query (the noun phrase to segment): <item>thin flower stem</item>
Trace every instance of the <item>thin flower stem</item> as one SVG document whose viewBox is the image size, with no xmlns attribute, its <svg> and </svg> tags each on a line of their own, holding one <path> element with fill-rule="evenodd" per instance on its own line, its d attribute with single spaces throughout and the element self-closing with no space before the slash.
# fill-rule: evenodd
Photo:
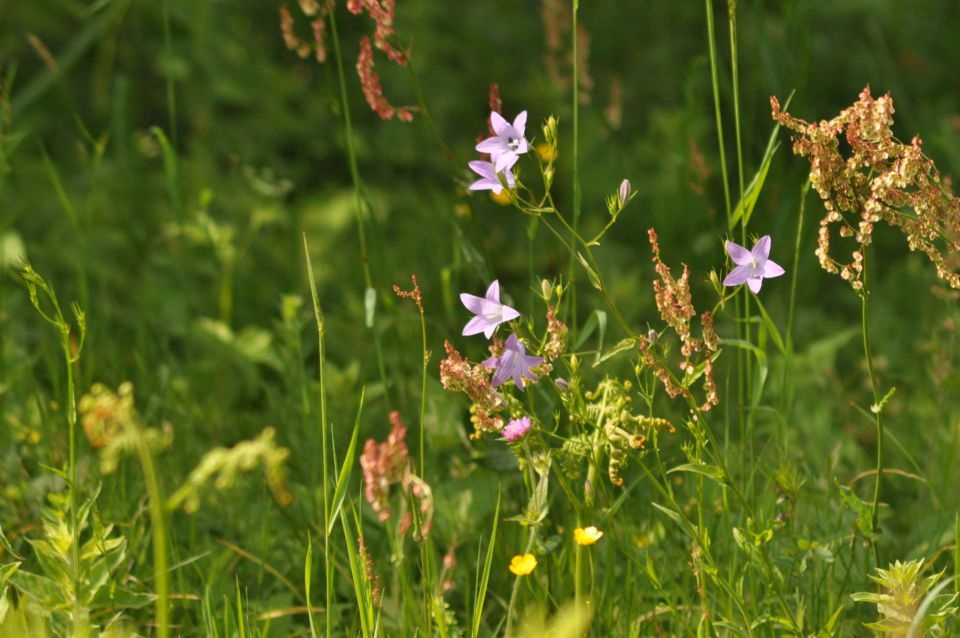
<svg viewBox="0 0 960 638">
<path fill-rule="evenodd" d="M 333 0 L 328 0 L 327 5 L 333 46 L 337 67 L 340 94 L 341 108 L 343 115 L 346 148 L 349 168 L 354 189 L 355 201 L 355 215 L 360 245 L 360 258 L 367 290 L 374 290 L 370 266 L 365 225 L 363 217 L 364 199 L 362 193 L 362 179 L 359 171 L 352 131 L 352 121 L 342 55 L 337 28 Z M 379 372 L 388 404 L 390 402 L 390 390 L 385 368 L 380 334 L 375 323 L 369 327 L 373 334 Z"/>
<path fill-rule="evenodd" d="M 579 543 L 575 543 L 575 603 L 577 608 L 581 607 L 583 596 L 583 575 L 582 560 L 583 548 Z M 582 521 L 578 513 L 577 517 L 576 528 L 582 527 Z"/>
<path fill-rule="evenodd" d="M 579 0 L 571 0 L 572 36 L 572 115 L 573 141 L 572 145 L 573 177 L 573 213 L 572 234 L 576 236 L 576 228 L 578 227 L 581 213 L 581 188 L 579 172 L 579 69 L 578 22 Z M 571 334 L 575 340 L 578 329 L 575 278 L 575 264 L 576 256 L 572 253 L 569 268 L 569 275 L 571 286 Z"/>
<path fill-rule="evenodd" d="M 525 576 L 516 576 L 512 590 L 508 606 L 506 623 L 505 628 L 505 636 L 509 637 L 511 635 L 512 621 L 517 599 L 520 583 Z M 531 526 L 528 535 L 527 543 L 524 550 L 524 554 L 529 553 L 534 545 L 537 533 L 537 527 Z"/>
<path fill-rule="evenodd" d="M 429 352 L 427 348 L 427 340 L 425 318 L 422 305 L 419 306 L 421 336 L 422 340 L 422 359 L 421 392 L 419 414 L 420 430 L 419 435 L 420 475 L 421 479 L 425 477 L 425 412 L 427 389 L 427 375 L 429 359 Z"/>
<path fill-rule="evenodd" d="M 708 36 L 708 43 L 714 106 L 715 119 L 717 131 L 718 147 L 721 167 L 725 206 L 728 225 L 732 218 L 733 213 L 729 188 L 723 129 L 721 111 L 716 39 L 715 34 L 712 0 L 705 0 L 705 5 Z"/>
<path fill-rule="evenodd" d="M 791 284 L 787 323 L 785 335 L 786 359 L 781 387 L 782 411 L 786 411 L 790 403 L 787 391 L 788 378 L 792 372 L 794 350 L 793 333 L 795 314 L 795 307 L 800 256 L 806 199 L 810 186 L 809 178 L 801 189 L 796 236 L 795 241 L 793 265 L 791 275 Z M 785 433 L 783 439 L 784 451 L 786 451 L 788 441 Z"/>
<path fill-rule="evenodd" d="M 74 366 L 75 362 L 71 354 L 69 326 L 62 333 L 62 347 L 64 352 L 67 375 L 67 413 L 69 437 L 70 512 L 72 533 L 71 554 L 73 585 L 74 616 L 73 620 L 75 632 L 78 628 L 80 610 L 79 591 L 81 579 L 79 550 L 80 544 L 80 531 L 78 527 L 78 486 L 79 478 L 76 460 L 76 433 L 77 419 L 75 393 Z M 65 321 L 57 305 L 56 311 L 61 322 Z"/>
<path fill-rule="evenodd" d="M 410 632 L 410 626 L 420 626 L 415 619 L 418 614 L 414 601 L 413 588 L 406 567 L 402 545 L 403 539 L 398 539 L 392 522 L 388 522 L 385 526 L 394 566 L 394 570 L 399 576 L 402 595 L 402 606 L 404 613 L 404 635 Z M 429 616 L 423 619 L 423 624 L 429 625 Z"/>
<path fill-rule="evenodd" d="M 70 541 L 70 572 L 72 603 L 72 631 L 75 635 L 82 631 L 80 593 L 81 582 L 79 513 L 78 494 L 79 474 L 76 459 L 76 442 L 77 414 L 74 367 L 78 362 L 85 338 L 85 322 L 79 306 L 73 305 L 73 311 L 76 318 L 79 332 L 79 341 L 74 352 L 74 343 L 71 337 L 71 324 L 65 319 L 54 289 L 26 263 L 22 272 L 22 276 L 28 287 L 31 303 L 43 319 L 58 331 L 66 370 L 66 416 L 68 428 L 69 449 L 67 479 L 69 491 Z M 52 316 L 42 309 L 40 293 L 49 301 L 53 308 Z"/>
<path fill-rule="evenodd" d="M 875 418 L 877 442 L 876 471 L 876 478 L 872 500 L 871 511 L 872 529 L 875 535 L 879 533 L 879 501 L 881 493 L 882 478 L 884 465 L 884 430 L 879 382 L 875 370 L 872 354 L 869 331 L 869 298 L 868 275 L 868 259 L 869 249 L 865 247 L 863 251 L 863 289 L 861 293 L 861 323 L 866 364 L 870 380 L 874 404 L 872 408 Z M 873 544 L 873 552 L 876 565 L 880 565 L 879 547 L 875 538 Z"/>
<path fill-rule="evenodd" d="M 744 166 L 743 162 L 739 89 L 739 76 L 736 19 L 736 0 L 728 0 L 728 16 L 731 57 L 731 74 L 733 94 L 734 119 L 740 207 L 744 205 Z M 751 295 L 744 294 L 741 302 L 742 306 L 739 315 L 746 342 L 752 343 L 751 332 Z M 753 370 L 753 359 L 743 352 L 745 368 L 744 383 L 744 398 L 748 399 L 752 396 Z M 749 459 L 750 466 L 754 466 L 753 410 L 747 414 L 747 432 Z M 741 236 L 741 244 L 746 245 L 748 241 L 747 217 L 744 213 L 740 218 Z"/>
<path fill-rule="evenodd" d="M 317 333 L 318 347 L 318 366 L 320 402 L 320 421 L 323 513 L 324 567 L 326 605 L 325 618 L 325 630 L 327 638 L 332 638 L 333 624 L 333 616 L 332 612 L 334 571 L 330 558 L 330 544 L 329 539 L 331 527 L 330 489 L 328 461 L 328 430 L 325 376 L 325 321 L 319 301 L 306 234 L 303 233 L 303 244 Z"/>
<path fill-rule="evenodd" d="M 708 44 L 716 129 L 727 223 L 727 229 L 731 228 L 733 216 L 725 147 L 720 96 L 718 59 L 714 16 L 712 0 L 704 0 L 707 26 Z M 737 356 L 737 376 L 738 400 L 743 405 L 747 404 L 749 397 L 747 390 L 747 375 L 746 370 L 749 363 L 748 354 L 738 349 Z M 744 301 L 736 300 L 738 338 L 747 341 L 746 329 L 742 320 L 746 315 L 743 306 Z M 742 411 L 737 410 L 742 436 L 744 424 Z"/>
<path fill-rule="evenodd" d="M 169 618 L 169 576 L 167 554 L 167 536 L 164 509 L 164 499 L 153 456 L 146 439 L 142 427 L 135 423 L 129 425 L 134 431 L 138 456 L 144 476 L 146 489 L 149 496 L 149 509 L 152 529 L 153 567 L 156 591 L 155 618 L 158 638 L 169 638 L 170 633 Z"/>
<path fill-rule="evenodd" d="M 598 290 L 613 314 L 615 319 L 627 335 L 634 339 L 636 335 L 626 322 L 616 305 L 608 294 L 603 278 L 598 269 L 592 253 L 584 240 L 574 232 L 576 239 L 583 245 L 586 256 L 598 278 L 598 281 L 600 286 Z M 570 252 L 572 259 L 576 259 L 576 251 L 549 222 L 546 216 L 541 217 L 545 224 L 561 241 Z M 556 212 L 557 217 L 568 230 L 574 230 L 558 211 Z"/>
<path fill-rule="evenodd" d="M 737 36 L 736 21 L 736 0 L 728 0 L 729 33 L 731 52 L 731 66 L 734 114 L 735 135 L 737 158 L 739 193 L 740 201 L 743 202 L 745 188 L 744 183 L 744 168 L 742 146 L 741 123 L 739 100 L 739 82 Z M 745 245 L 747 238 L 746 218 L 744 214 L 741 218 L 741 238 Z"/>
</svg>

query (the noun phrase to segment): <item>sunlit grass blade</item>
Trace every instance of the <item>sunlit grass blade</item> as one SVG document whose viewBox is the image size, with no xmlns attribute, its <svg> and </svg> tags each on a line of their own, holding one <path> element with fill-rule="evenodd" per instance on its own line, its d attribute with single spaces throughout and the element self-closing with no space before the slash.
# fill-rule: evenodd
<svg viewBox="0 0 960 638">
<path fill-rule="evenodd" d="M 487 546 L 486 555 L 483 563 L 482 572 L 477 587 L 472 613 L 471 638 L 478 638 L 480 630 L 483 609 L 488 588 L 496 541 L 499 520 L 501 500 L 501 494 L 498 490 L 498 496 L 494 514 L 494 518 Z"/>
<path fill-rule="evenodd" d="M 331 504 L 330 526 L 327 530 L 328 534 L 332 532 L 334 522 L 340 513 L 348 488 L 354 464 L 360 424 L 360 419 L 364 404 L 365 388 L 361 388 L 356 417 L 350 442 L 341 466 L 339 472 Z"/>
<path fill-rule="evenodd" d="M 356 600 L 357 601 L 361 631 L 364 638 L 372 638 L 373 634 L 374 615 L 373 604 L 370 594 L 370 585 L 366 576 L 363 560 L 359 554 L 354 535 L 346 510 L 340 508 L 339 517 L 343 529 L 349 566 L 353 582 Z"/>
<path fill-rule="evenodd" d="M 161 148 L 163 160 L 165 182 L 167 190 L 168 197 L 173 208 L 176 220 L 179 226 L 183 224 L 182 209 L 178 184 L 178 165 L 176 152 L 162 129 L 155 126 L 150 129 L 151 134 L 156 138 Z"/>
<path fill-rule="evenodd" d="M 308 545 L 304 565 L 304 582 L 306 605 L 311 635 L 312 638 L 316 638 L 317 635 L 314 618 L 311 592 L 312 588 L 312 562 L 313 558 L 312 545 L 312 539 L 308 533 Z"/>
</svg>

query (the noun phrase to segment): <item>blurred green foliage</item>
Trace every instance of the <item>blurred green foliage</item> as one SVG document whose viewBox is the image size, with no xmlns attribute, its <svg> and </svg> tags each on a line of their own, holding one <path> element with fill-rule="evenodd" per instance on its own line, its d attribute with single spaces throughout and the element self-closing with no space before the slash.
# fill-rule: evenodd
<svg viewBox="0 0 960 638">
<path fill-rule="evenodd" d="M 382 122 L 366 107 L 351 65 L 367 21 L 338 10 L 359 165 L 370 204 L 370 256 L 384 374 L 369 329 L 335 68 L 293 56 L 281 40 L 276 3 L 247 0 L 6 0 L 0 25 L 0 397 L 0 523 L 20 551 L 41 515 L 43 496 L 63 483 L 42 468 L 65 463 L 64 376 L 56 348 L 36 320 L 14 269 L 21 255 L 86 313 L 89 330 L 77 387 L 133 381 L 146 425 L 174 424 L 175 452 L 157 458 L 169 493 L 209 449 L 255 437 L 266 425 L 276 425 L 278 442 L 289 449 L 295 506 L 279 508 L 265 485 L 176 521 L 171 544 L 174 590 L 197 597 L 180 600 L 179 622 L 198 622 L 210 605 L 231 607 L 238 581 L 256 612 L 301 604 L 276 578 L 215 539 L 227 538 L 297 582 L 310 521 L 316 463 L 316 348 L 300 247 L 302 231 L 308 235 L 328 331 L 328 387 L 334 431 L 345 449 L 361 384 L 368 387 L 362 436 L 382 435 L 394 407 L 413 420 L 419 394 L 419 322 L 413 308 L 395 301 L 390 287 L 417 273 L 424 291 L 431 362 L 427 413 L 428 481 L 437 483 L 437 536 L 472 553 L 495 508 L 497 480 L 510 487 L 513 459 L 491 442 L 466 443 L 464 405 L 441 390 L 435 374 L 444 339 L 458 340 L 464 318 L 456 294 L 480 290 L 494 274 L 526 311 L 539 278 L 565 274 L 569 257 L 541 227 L 528 250 L 527 220 L 481 195 L 467 196 L 465 163 L 485 125 L 488 83 L 498 82 L 507 114 L 529 109 L 532 124 L 554 113 L 560 119 L 559 199 L 569 203 L 571 96 L 546 70 L 547 48 L 540 2 L 399 0 L 396 30 L 412 48 L 410 72 L 377 59 L 388 97 L 399 104 L 415 102 L 410 73 L 417 76 L 437 131 L 453 151 L 455 170 L 419 115 L 410 123 Z M 721 264 L 724 220 L 703 9 L 700 2 L 583 2 L 580 19 L 589 37 L 589 93 L 580 108 L 584 226 L 597 231 L 606 222 L 603 201 L 626 176 L 639 194 L 597 251 L 613 294 L 633 326 L 655 319 L 646 228 L 656 226 L 669 264 L 688 263 L 694 273 L 694 299 L 709 303 L 707 273 Z M 955 83 L 960 5 L 950 0 L 834 0 L 753 0 L 737 7 L 744 156 L 749 177 L 761 159 L 771 128 L 768 96 L 795 94 L 790 110 L 810 120 L 829 117 L 853 101 L 865 84 L 894 96 L 898 136 L 920 135 L 945 176 L 960 171 L 960 112 Z M 887 530 L 891 557 L 934 553 L 948 541 L 957 501 L 960 389 L 954 363 L 959 315 L 954 304 L 930 294 L 935 274 L 891 232 L 878 233 L 874 333 L 883 383 L 898 389 L 889 411 L 892 466 L 924 477 L 921 481 L 891 480 L 886 500 L 899 514 Z M 823 496 L 872 464 L 873 426 L 851 404 L 869 402 L 856 325 L 860 306 L 848 290 L 820 270 L 813 255 L 821 203 L 811 195 L 801 245 L 795 336 L 798 351 L 787 422 L 792 448 L 763 471 L 807 508 L 808 528 L 793 531 L 799 539 L 836 529 Z M 752 221 L 756 233 L 771 234 L 780 264 L 790 264 L 805 162 L 791 155 L 784 135 Z M 127 537 L 112 549 L 147 575 L 141 479 L 134 466 L 122 465 L 95 506 Z M 785 278 L 764 288 L 764 302 L 776 321 L 786 317 L 789 289 Z M 581 287 L 579 320 L 601 302 Z M 645 506 L 639 515 L 653 538 L 657 519 Z M 760 431 L 769 435 L 785 424 L 760 416 Z M 466 592 L 474 575 L 465 569 L 455 576 Z M 82 474 L 95 472 L 94 456 L 83 454 Z M 726 22 L 717 27 L 727 68 Z M 294 622 L 285 618 L 272 626 L 282 636 Z M 725 73 L 720 86 L 728 105 L 732 88 Z M 729 119 L 727 158 L 735 157 Z"/>
</svg>

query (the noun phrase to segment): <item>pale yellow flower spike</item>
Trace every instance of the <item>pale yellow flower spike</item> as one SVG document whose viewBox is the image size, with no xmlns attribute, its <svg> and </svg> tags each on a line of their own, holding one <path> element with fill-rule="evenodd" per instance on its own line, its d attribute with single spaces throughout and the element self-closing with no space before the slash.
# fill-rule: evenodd
<svg viewBox="0 0 960 638">
<path fill-rule="evenodd" d="M 509 566 L 509 570 L 514 574 L 518 576 L 524 576 L 530 574 L 536 567 L 538 563 L 537 559 L 533 554 L 527 553 L 523 555 L 517 555 L 513 557 Z"/>
<path fill-rule="evenodd" d="M 594 526 L 589 526 L 585 528 L 576 528 L 574 531 L 574 539 L 576 543 L 583 546 L 587 545 L 591 545 L 598 541 L 602 537 L 604 533 Z"/>
</svg>

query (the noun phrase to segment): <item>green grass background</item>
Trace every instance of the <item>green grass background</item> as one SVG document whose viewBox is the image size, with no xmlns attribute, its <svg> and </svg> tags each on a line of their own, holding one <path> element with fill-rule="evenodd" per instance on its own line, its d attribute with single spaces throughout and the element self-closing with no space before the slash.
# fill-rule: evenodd
<svg viewBox="0 0 960 638">
<path fill-rule="evenodd" d="M 494 442 L 465 443 L 465 405 L 438 387 L 437 365 L 445 338 L 480 356 L 459 334 L 465 315 L 455 296 L 498 277 L 521 309 L 533 311 L 532 290 L 539 278 L 565 274 L 569 256 L 541 229 L 534 239 L 531 282 L 526 219 L 482 195 L 466 196 L 464 166 L 455 172 L 423 123 L 381 122 L 364 104 L 351 63 L 369 22 L 338 9 L 359 165 L 373 213 L 368 232 L 386 386 L 382 383 L 372 332 L 365 327 L 364 289 L 334 65 L 299 60 L 282 46 L 275 2 L 198 0 L 6 0 L 0 25 L 0 71 L 5 79 L 0 144 L 0 522 L 10 536 L 30 535 L 43 495 L 58 484 L 42 466 L 63 466 L 67 447 L 62 406 L 65 381 L 56 342 L 35 315 L 13 266 L 21 253 L 54 284 L 62 301 L 77 300 L 88 314 L 89 338 L 79 366 L 78 389 L 132 380 L 147 424 L 173 423 L 174 448 L 157 458 L 168 493 L 209 448 L 253 437 L 266 425 L 276 425 L 281 444 L 293 450 L 289 466 L 296 504 L 281 509 L 255 480 L 171 524 L 173 562 L 193 560 L 173 574 L 174 592 L 209 593 L 216 606 L 231 605 L 237 581 L 255 612 L 296 604 L 290 593 L 268 573 L 215 541 L 229 538 L 298 583 L 312 513 L 307 486 L 318 471 L 317 444 L 301 411 L 300 375 L 305 368 L 313 391 L 317 357 L 300 241 L 306 231 L 327 322 L 330 409 L 340 451 L 346 444 L 361 385 L 368 387 L 361 436 L 382 436 L 396 407 L 414 424 L 419 396 L 419 321 L 411 305 L 396 301 L 389 288 L 417 273 L 425 296 L 430 350 L 427 480 L 437 487 L 437 538 L 463 547 L 452 608 L 466 609 L 478 539 L 487 531 L 501 480 L 508 514 L 523 507 L 509 457 Z M 595 87 L 580 111 L 583 226 L 598 230 L 605 221 L 603 199 L 627 176 L 639 194 L 597 252 L 616 300 L 633 326 L 655 321 L 646 228 L 657 228 L 668 263 L 693 269 L 695 299 L 708 303 L 707 272 L 721 265 L 724 218 L 703 10 L 700 2 L 584 2 L 579 16 L 590 37 L 589 72 Z M 854 101 L 862 86 L 894 94 L 898 137 L 919 133 L 945 176 L 960 169 L 960 94 L 956 78 L 960 8 L 954 1 L 755 0 L 737 7 L 745 170 L 753 174 L 772 128 L 767 97 L 796 91 L 790 111 L 809 120 L 828 118 Z M 884 499 L 884 555 L 891 559 L 933 554 L 950 543 L 958 497 L 958 378 L 953 366 L 958 314 L 954 303 L 933 296 L 934 272 L 893 230 L 878 231 L 872 325 L 882 384 L 898 388 L 888 413 L 890 466 L 920 475 L 924 481 L 890 479 Z M 859 303 L 846 285 L 820 270 L 813 254 L 821 203 L 811 194 L 801 244 L 795 339 L 799 359 L 785 423 L 758 418 L 761 485 L 769 486 L 778 465 L 795 467 L 805 482 L 794 538 L 838 535 L 834 476 L 842 483 L 873 466 L 874 426 L 851 406 L 870 402 L 858 334 Z M 562 127 L 557 196 L 570 202 L 570 98 L 544 71 L 545 42 L 539 2 L 399 0 L 396 30 L 412 47 L 413 65 L 434 122 L 463 166 L 485 125 L 488 83 L 499 82 L 507 114 L 527 109 L 534 124 L 555 113 Z M 774 259 L 790 265 L 805 161 L 792 156 L 784 133 L 750 230 L 773 236 Z M 98 516 L 118 523 L 134 544 L 135 573 L 150 579 L 139 470 L 127 463 L 103 484 Z M 377 58 L 388 96 L 398 105 L 415 102 L 407 71 Z M 667 575 L 686 550 L 670 528 L 649 556 Z M 787 315 L 788 279 L 765 283 L 764 305 L 781 325 Z M 523 532 L 504 527 L 504 549 L 495 563 L 494 589 L 505 597 L 510 583 L 503 567 Z M 630 506 L 640 527 L 657 525 L 642 484 Z M 604 115 L 616 77 L 622 84 L 622 123 L 614 128 Z M 726 7 L 716 3 L 721 62 L 728 69 Z M 197 603 L 178 602 L 173 618 L 187 627 L 198 619 Z M 167 167 L 153 127 L 162 129 L 175 151 L 175 166 Z M 602 302 L 583 286 L 579 298 L 580 321 Z M 306 299 L 291 321 L 281 319 L 285 294 Z M 301 618 L 274 623 L 270 636 L 295 632 Z M 95 476 L 95 461 L 82 443 L 81 475 Z M 730 108 L 726 109 L 727 158 L 734 157 Z M 781 426 L 789 431 L 786 453 L 773 443 Z M 720 83 L 726 107 L 731 104 L 728 72 Z M 371 531 L 371 542 L 383 557 L 383 540 Z"/>
</svg>

